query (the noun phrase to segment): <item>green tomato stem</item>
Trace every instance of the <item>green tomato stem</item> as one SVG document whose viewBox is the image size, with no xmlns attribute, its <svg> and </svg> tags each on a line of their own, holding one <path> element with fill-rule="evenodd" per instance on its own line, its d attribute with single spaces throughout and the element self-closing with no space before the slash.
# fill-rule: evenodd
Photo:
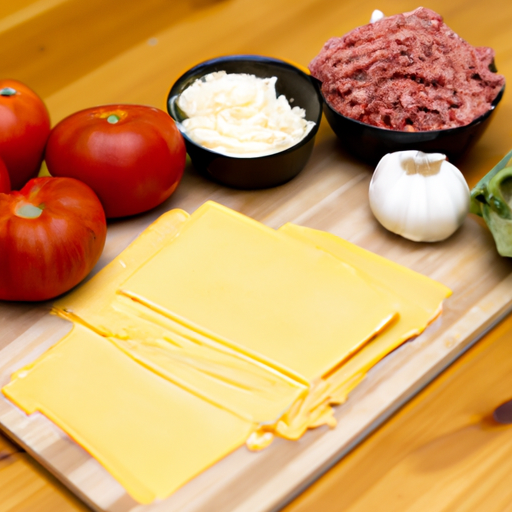
<svg viewBox="0 0 512 512">
<path fill-rule="evenodd" d="M 6 87 L 0 90 L 0 95 L 3 96 L 10 96 L 15 95 L 17 91 L 14 89 L 10 87 Z"/>
<path fill-rule="evenodd" d="M 116 124 L 120 119 L 117 115 L 113 114 L 112 114 L 107 117 L 107 121 L 112 124 Z"/>
<path fill-rule="evenodd" d="M 36 219 L 42 214 L 43 210 L 42 208 L 35 206 L 31 204 L 25 204 L 16 210 L 16 214 L 18 217 L 30 219 Z"/>
</svg>

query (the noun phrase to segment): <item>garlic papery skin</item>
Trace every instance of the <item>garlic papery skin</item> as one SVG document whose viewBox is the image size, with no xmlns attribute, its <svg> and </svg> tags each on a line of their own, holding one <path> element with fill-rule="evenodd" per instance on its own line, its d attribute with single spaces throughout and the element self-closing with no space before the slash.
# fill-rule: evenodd
<svg viewBox="0 0 512 512">
<path fill-rule="evenodd" d="M 453 234 L 462 224 L 469 210 L 470 200 L 470 192 L 464 176 L 455 166 L 447 161 L 445 155 L 438 153 L 425 153 L 414 150 L 386 154 L 379 162 L 371 180 L 369 188 L 369 199 L 371 210 L 379 222 L 388 230 L 410 240 L 425 242 L 434 242 L 444 240 Z"/>
<path fill-rule="evenodd" d="M 373 11 L 370 19 L 370 23 L 374 23 L 378 21 L 379 21 L 385 17 L 384 13 L 381 11 L 376 9 L 376 10 Z"/>
</svg>

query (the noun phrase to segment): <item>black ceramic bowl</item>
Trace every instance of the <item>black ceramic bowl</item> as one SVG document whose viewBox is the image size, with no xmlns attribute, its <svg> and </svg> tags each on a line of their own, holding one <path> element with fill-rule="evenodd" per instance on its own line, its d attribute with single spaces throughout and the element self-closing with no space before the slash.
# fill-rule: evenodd
<svg viewBox="0 0 512 512">
<path fill-rule="evenodd" d="M 212 59 L 197 65 L 182 75 L 173 85 L 167 98 L 167 108 L 184 137 L 188 153 L 195 168 L 200 172 L 220 183 L 237 189 L 258 189 L 272 187 L 285 183 L 298 174 L 305 166 L 312 152 L 315 137 L 320 124 L 322 113 L 322 100 L 316 81 L 311 76 L 295 66 L 284 61 L 272 58 L 254 55 L 233 55 Z M 307 121 L 313 121 L 315 125 L 305 138 L 292 147 L 274 154 L 258 157 L 231 157 L 210 150 L 192 141 L 185 133 L 181 123 L 186 117 L 178 108 L 176 102 L 179 95 L 198 78 L 215 71 L 251 74 L 261 78 L 277 77 L 276 88 L 277 95 L 284 95 L 289 101 L 293 99 L 292 106 L 298 106 L 305 109 Z"/>
<path fill-rule="evenodd" d="M 384 129 L 360 122 L 342 115 L 336 111 L 324 100 L 324 113 L 331 127 L 340 140 L 345 149 L 359 158 L 371 164 L 376 164 L 385 154 L 405 150 L 418 150 L 428 153 L 437 152 L 445 154 L 451 162 L 455 161 L 473 145 L 483 133 L 489 122 L 491 116 L 502 97 L 504 92 L 504 87 L 494 101 L 490 110 L 467 125 L 450 129 L 415 132 L 407 132 Z"/>
</svg>

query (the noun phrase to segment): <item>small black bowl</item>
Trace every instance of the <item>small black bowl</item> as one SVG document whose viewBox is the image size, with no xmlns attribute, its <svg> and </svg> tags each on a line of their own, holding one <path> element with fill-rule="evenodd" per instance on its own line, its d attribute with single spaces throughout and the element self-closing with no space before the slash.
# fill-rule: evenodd
<svg viewBox="0 0 512 512">
<path fill-rule="evenodd" d="M 504 86 L 493 102 L 490 110 L 467 125 L 449 129 L 414 132 L 397 131 L 376 127 L 347 117 L 334 110 L 324 98 L 324 113 L 332 129 L 338 137 L 345 148 L 351 153 L 370 164 L 376 164 L 385 154 L 405 150 L 419 150 L 426 153 L 436 152 L 445 154 L 451 162 L 455 161 L 465 153 L 482 135 L 490 120 L 491 115 L 502 98 L 505 88 Z"/>
<path fill-rule="evenodd" d="M 183 74 L 172 86 L 167 99 L 167 109 L 184 137 L 187 150 L 193 165 L 198 171 L 220 183 L 237 189 L 259 189 L 272 187 L 285 183 L 294 177 L 305 167 L 313 149 L 315 136 L 318 130 L 322 115 L 322 100 L 317 83 L 310 75 L 293 65 L 278 59 L 254 55 L 231 55 L 217 58 L 200 63 Z M 307 120 L 316 123 L 307 136 L 295 145 L 278 153 L 259 157 L 231 157 L 210 150 L 192 141 L 185 132 L 181 124 L 186 117 L 179 109 L 176 102 L 180 94 L 197 79 L 216 71 L 225 71 L 229 73 L 242 73 L 254 75 L 261 78 L 277 77 L 276 88 L 277 95 L 284 95 L 290 102 L 293 98 L 292 106 L 298 106 L 305 109 Z"/>
</svg>

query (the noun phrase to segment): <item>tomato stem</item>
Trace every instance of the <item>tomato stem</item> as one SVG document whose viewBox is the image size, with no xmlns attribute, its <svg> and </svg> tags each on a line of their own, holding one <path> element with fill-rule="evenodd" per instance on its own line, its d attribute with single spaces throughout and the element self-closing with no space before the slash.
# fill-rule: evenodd
<svg viewBox="0 0 512 512">
<path fill-rule="evenodd" d="M 117 115 L 113 114 L 112 114 L 107 117 L 107 121 L 112 124 L 116 124 L 120 119 Z"/>
<path fill-rule="evenodd" d="M 5 87 L 0 90 L 0 95 L 3 96 L 10 96 L 15 95 L 17 91 L 14 89 L 10 87 Z"/>
<path fill-rule="evenodd" d="M 17 216 L 22 218 L 33 219 L 38 218 L 42 214 L 43 210 L 42 208 L 35 206 L 31 204 L 24 204 L 15 211 Z"/>
</svg>

